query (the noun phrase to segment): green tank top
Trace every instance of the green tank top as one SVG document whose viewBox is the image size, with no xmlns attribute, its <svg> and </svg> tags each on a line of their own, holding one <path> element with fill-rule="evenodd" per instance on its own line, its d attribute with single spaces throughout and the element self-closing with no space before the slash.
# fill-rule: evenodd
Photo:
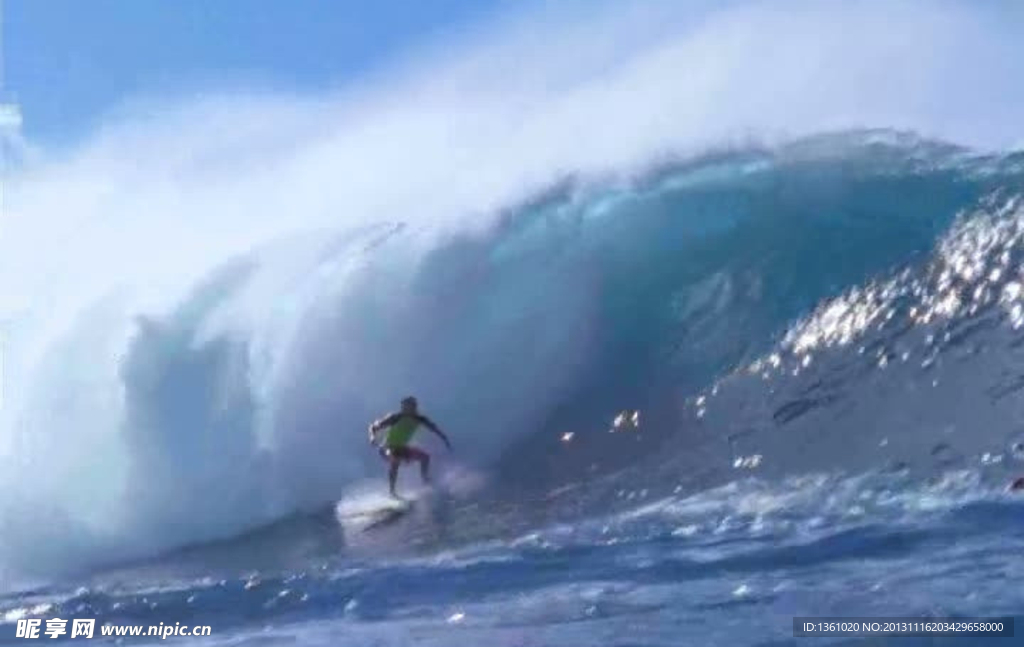
<svg viewBox="0 0 1024 647">
<path fill-rule="evenodd" d="M 412 416 L 404 415 L 393 425 L 388 429 L 385 441 L 385 445 L 390 448 L 406 446 L 409 442 L 419 426 L 420 422 L 416 417 Z"/>
</svg>

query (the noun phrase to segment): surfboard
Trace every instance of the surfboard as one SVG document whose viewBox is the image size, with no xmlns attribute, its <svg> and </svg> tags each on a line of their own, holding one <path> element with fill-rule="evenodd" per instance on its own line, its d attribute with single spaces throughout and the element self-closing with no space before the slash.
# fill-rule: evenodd
<svg viewBox="0 0 1024 647">
<path fill-rule="evenodd" d="M 371 495 L 340 500 L 336 506 L 336 516 L 338 520 L 344 527 L 364 532 L 392 524 L 396 522 L 413 510 L 415 503 L 415 498 L 396 499 L 378 495 Z"/>
<path fill-rule="evenodd" d="M 453 501 L 457 499 L 463 500 L 482 486 L 482 477 L 468 469 L 449 467 L 434 478 L 434 484 L 428 485 L 405 486 L 401 488 L 402 499 L 395 499 L 386 494 L 385 485 L 380 479 L 374 478 L 350 485 L 334 506 L 335 519 L 351 540 L 365 532 L 394 525 L 403 520 L 434 523 L 450 509 Z"/>
</svg>

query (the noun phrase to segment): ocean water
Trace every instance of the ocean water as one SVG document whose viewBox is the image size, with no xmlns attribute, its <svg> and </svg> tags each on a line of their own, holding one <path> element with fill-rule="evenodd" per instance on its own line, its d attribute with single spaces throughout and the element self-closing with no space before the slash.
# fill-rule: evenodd
<svg viewBox="0 0 1024 647">
<path fill-rule="evenodd" d="M 795 616 L 1023 617 L 1024 500 L 1006 488 L 1024 467 L 1024 155 L 1015 152 L 985 153 L 903 132 L 877 130 L 828 133 L 779 144 L 672 160 L 631 178 L 569 178 L 501 213 L 490 228 L 453 235 L 399 222 L 282 239 L 224 262 L 193 280 L 169 308 L 147 309 L 114 290 L 44 337 L 31 315 L 8 321 L 8 352 L 20 381 L 6 392 L 9 466 L 2 512 L 0 642 L 14 644 L 18 620 L 93 618 L 99 623 L 211 625 L 210 637 L 175 639 L 201 645 L 616 645 L 983 644 L 979 638 L 793 638 Z M 335 503 L 386 487 L 382 464 L 365 442 L 365 425 L 412 391 L 453 438 L 454 453 L 424 438 L 435 457 L 439 491 L 396 522 L 367 532 L 336 518 Z M 258 304 L 257 326 L 235 325 Z M 95 638 L 97 642 L 144 644 L 146 639 Z"/>
</svg>

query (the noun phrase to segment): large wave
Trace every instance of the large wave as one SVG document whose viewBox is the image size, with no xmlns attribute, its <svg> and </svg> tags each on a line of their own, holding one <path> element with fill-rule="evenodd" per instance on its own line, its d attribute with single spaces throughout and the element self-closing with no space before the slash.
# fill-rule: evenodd
<svg viewBox="0 0 1024 647">
<path fill-rule="evenodd" d="M 492 231 L 437 241 L 411 227 L 394 227 L 283 241 L 230 261 L 214 271 L 165 313 L 136 318 L 126 347 L 108 346 L 109 359 L 69 362 L 68 353 L 96 352 L 96 326 L 119 333 L 126 326 L 116 298 L 101 303 L 40 363 L 41 387 L 20 416 L 15 454 L 52 489 L 31 491 L 33 515 L 50 505 L 45 535 L 60 527 L 61 541 L 15 545 L 19 555 L 54 559 L 46 550 L 89 547 L 124 554 L 226 536 L 338 495 L 351 482 L 380 471 L 362 442 L 365 423 L 404 393 L 415 392 L 456 437 L 460 454 L 484 466 L 499 459 L 498 474 L 523 486 L 570 482 L 599 462 L 603 471 L 625 466 L 660 438 L 673 437 L 686 448 L 681 401 L 724 371 L 765 351 L 794 318 L 842 286 L 856 285 L 915 254 L 927 254 L 937 234 L 992 191 L 1013 189 L 1022 179 L 1012 161 L 969 157 L 965 151 L 883 133 L 854 133 L 802 141 L 781 149 L 748 151 L 672 165 L 641 181 L 616 186 L 567 184 L 529 204 L 516 208 Z M 622 447 L 624 434 L 600 436 L 617 410 L 642 409 L 649 442 Z M 259 329 L 244 332 L 229 325 L 257 294 L 266 308 Z M 118 390 L 105 401 L 66 378 L 96 371 L 96 385 Z M 558 435 L 568 429 L 580 435 L 571 452 L 559 451 Z M 109 405 L 115 415 L 106 431 L 91 425 Z"/>
<path fill-rule="evenodd" d="M 795 318 L 832 296 L 929 250 L 958 214 L 979 209 L 985 196 L 1018 190 L 1020 162 L 884 130 L 819 136 L 784 145 L 731 145 L 712 155 L 687 153 L 751 127 L 761 133 L 798 123 L 796 130 L 874 122 L 947 132 L 974 143 L 1003 143 L 1011 134 L 989 130 L 1003 112 L 980 114 L 992 87 L 967 74 L 959 76 L 976 98 L 968 107 L 944 86 L 926 84 L 915 97 L 944 97 L 947 113 L 903 111 L 906 97 L 873 101 L 863 116 L 836 118 L 859 91 L 843 82 L 814 106 L 798 99 L 808 83 L 825 78 L 796 64 L 810 51 L 850 79 L 891 64 L 885 53 L 917 51 L 894 38 L 876 38 L 876 55 L 852 57 L 820 35 L 867 35 L 874 15 L 867 6 L 836 16 L 824 9 L 800 13 L 772 90 L 792 103 L 751 104 L 764 68 L 701 66 L 696 61 L 743 61 L 767 39 L 749 27 L 772 16 L 751 10 L 725 12 L 695 26 L 690 19 L 607 67 L 609 52 L 539 71 L 536 78 L 507 78 L 507 92 L 479 79 L 488 62 L 507 61 L 507 48 L 475 57 L 481 69 L 453 65 L 407 83 L 396 95 L 367 90 L 363 102 L 279 102 L 251 111 L 243 101 L 211 102 L 141 121 L 120 122 L 93 144 L 25 169 L 11 183 L 0 264 L 4 349 L 2 563 L 8 571 L 53 571 L 225 537 L 337 497 L 348 484 L 380 470 L 362 443 L 366 422 L 411 391 L 453 432 L 461 461 L 489 468 L 493 478 L 517 487 L 548 486 L 629 464 L 683 427 L 682 403 L 717 376 L 768 351 Z M 964 56 L 899 59 L 905 74 L 987 66 L 998 81 L 1015 66 L 999 57 L 1010 44 L 988 18 L 945 7 L 917 28 L 915 46 L 934 39 L 963 46 Z M 646 442 L 624 443 L 620 434 L 600 434 L 622 408 L 642 410 Z M 919 18 L 919 9 L 908 3 L 890 20 Z M 594 35 L 575 30 L 565 38 L 585 42 Z M 558 443 L 565 432 L 578 433 L 579 443 Z M 695 77 L 666 86 L 683 69 Z"/>
</svg>

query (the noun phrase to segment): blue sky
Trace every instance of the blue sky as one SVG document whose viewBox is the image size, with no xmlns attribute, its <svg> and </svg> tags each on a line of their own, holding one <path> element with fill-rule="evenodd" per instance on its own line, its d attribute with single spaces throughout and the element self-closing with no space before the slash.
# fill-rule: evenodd
<svg viewBox="0 0 1024 647">
<path fill-rule="evenodd" d="M 78 136 L 106 112 L 132 96 L 207 88 L 213 85 L 239 83 L 300 90 L 336 86 L 425 38 L 436 38 L 500 10 L 505 0 L 300 0 L 4 0 L 3 48 L 7 92 L 15 96 L 25 112 L 25 131 L 33 140 L 59 140 Z"/>
<path fill-rule="evenodd" d="M 467 117 L 497 120 L 495 107 L 547 107 L 566 121 L 553 130 L 569 133 L 587 124 L 621 144 L 632 140 L 599 124 L 633 124 L 645 141 L 634 148 L 693 145 L 692 132 L 707 140 L 737 131 L 763 132 L 884 125 L 974 141 L 1019 141 L 1019 34 L 1024 14 L 1018 7 L 933 0 L 843 2 L 781 0 L 777 2 L 638 0 L 423 0 L 3 0 L 5 89 L 23 106 L 25 134 L 32 143 L 55 149 L 91 138 L 98 120 L 137 99 L 170 98 L 186 104 L 193 93 L 239 94 L 234 89 L 304 91 L 317 96 L 395 58 L 404 64 L 422 41 L 435 59 L 415 71 L 426 86 L 443 73 L 460 80 L 459 91 L 434 107 L 460 126 Z M 476 105 L 473 96 L 506 83 L 494 105 Z M 413 91 L 391 94 L 392 103 L 415 102 Z M 578 134 L 566 140 L 567 147 L 595 140 Z M 524 117 L 504 115 L 510 121 L 495 132 L 523 123 Z M 419 105 L 408 105 L 410 123 L 422 117 Z M 567 111 L 570 96 L 579 99 L 579 115 Z M 603 92 L 601 101 L 586 93 Z"/>
</svg>

